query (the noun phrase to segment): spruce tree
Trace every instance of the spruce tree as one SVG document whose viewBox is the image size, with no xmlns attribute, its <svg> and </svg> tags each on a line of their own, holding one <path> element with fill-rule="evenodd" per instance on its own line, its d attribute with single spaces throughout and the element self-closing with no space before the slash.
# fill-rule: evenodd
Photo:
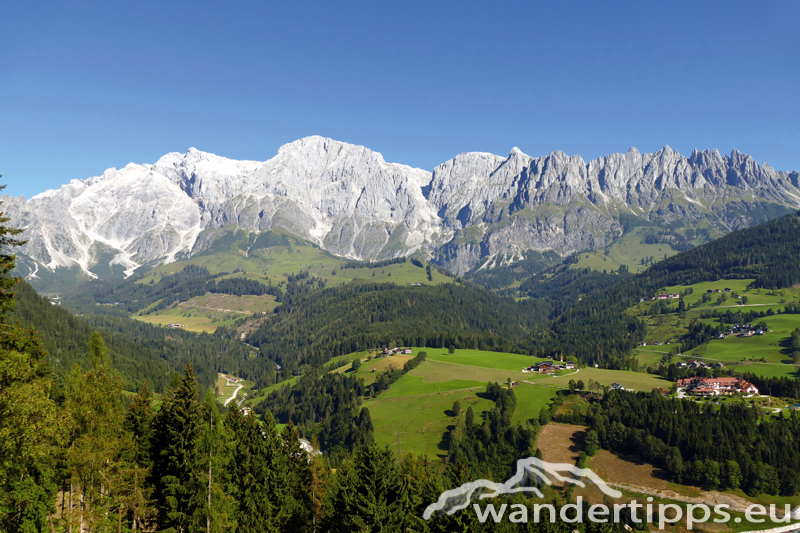
<svg viewBox="0 0 800 533">
<path fill-rule="evenodd" d="M 225 423 L 230 430 L 233 443 L 233 456 L 229 467 L 235 504 L 234 515 L 239 530 L 255 533 L 279 532 L 288 518 L 282 500 L 289 491 L 287 486 L 288 468 L 274 420 L 270 414 L 265 415 L 263 428 L 254 416 L 246 416 L 235 406 L 227 412 Z"/>
<path fill-rule="evenodd" d="M 56 485 L 56 469 L 60 445 L 63 437 L 64 419 L 51 397 L 53 388 L 52 370 L 47 361 L 47 354 L 36 332 L 8 324 L 7 314 L 15 305 L 12 289 L 19 279 L 8 275 L 15 265 L 15 256 L 10 252 L 9 247 L 21 245 L 25 242 L 14 237 L 22 231 L 5 225 L 10 220 L 0 212 L 0 530 L 10 532 L 43 530 L 49 520 L 52 526 L 52 511 Z"/>
<path fill-rule="evenodd" d="M 120 399 L 123 383 L 121 376 L 110 368 L 110 356 L 99 333 L 94 332 L 88 346 L 92 367 L 84 373 L 76 364 L 66 381 L 65 406 L 70 418 L 70 440 L 66 455 L 69 478 L 70 492 L 80 498 L 76 510 L 74 501 L 70 504 L 68 520 L 78 520 L 82 527 L 99 528 L 110 519 L 108 514 L 120 508 L 120 486 L 122 482 L 120 450 L 122 439 L 123 410 Z"/>
<path fill-rule="evenodd" d="M 228 469 L 230 458 L 230 450 L 228 432 L 224 425 L 213 395 L 209 390 L 204 399 L 201 411 L 200 427 L 195 456 L 196 461 L 194 482 L 191 489 L 194 500 L 193 506 L 194 510 L 190 531 L 222 533 L 235 530 L 236 526 L 233 516 L 234 501 L 229 491 L 229 483 L 230 473 Z"/>
<path fill-rule="evenodd" d="M 332 477 L 325 508 L 322 529 L 330 532 L 373 531 L 403 531 L 415 524 L 413 504 L 408 491 L 409 485 L 402 482 L 394 455 L 388 448 L 380 449 L 373 442 L 356 452 L 352 459 L 345 462 Z"/>
<path fill-rule="evenodd" d="M 176 531 L 188 531 L 197 502 L 192 493 L 198 463 L 196 446 L 200 430 L 201 409 L 198 400 L 198 386 L 196 377 L 191 365 L 187 363 L 184 376 L 173 380 L 173 387 L 167 395 L 153 423 L 153 440 L 152 447 L 154 494 L 158 515 L 158 524 L 160 529 L 172 529 Z"/>
<path fill-rule="evenodd" d="M 286 532 L 300 532 L 307 531 L 312 518 L 311 512 L 312 508 L 310 489 L 311 481 L 311 471 L 308 453 L 300 446 L 300 436 L 294 424 L 290 421 L 281 434 L 282 448 L 288 467 L 287 491 L 283 499 L 283 505 L 288 516 Z"/>
<path fill-rule="evenodd" d="M 0 322 L 5 322 L 5 316 L 13 307 L 13 293 L 11 289 L 18 283 L 19 278 L 8 276 L 15 266 L 15 255 L 10 252 L 9 247 L 19 246 L 28 242 L 14 237 L 24 230 L 7 226 L 6 223 L 10 221 L 10 217 L 5 217 L 3 212 L 0 211 Z M 0 192 L 4 189 L 6 185 L 1 185 Z"/>
<path fill-rule="evenodd" d="M 124 422 L 125 435 L 123 454 L 126 460 L 126 466 L 125 507 L 130 516 L 132 531 L 137 531 L 145 526 L 151 513 L 150 495 L 153 489 L 147 482 L 152 464 L 150 450 L 153 416 L 151 404 L 151 395 L 146 379 L 128 410 Z"/>
</svg>

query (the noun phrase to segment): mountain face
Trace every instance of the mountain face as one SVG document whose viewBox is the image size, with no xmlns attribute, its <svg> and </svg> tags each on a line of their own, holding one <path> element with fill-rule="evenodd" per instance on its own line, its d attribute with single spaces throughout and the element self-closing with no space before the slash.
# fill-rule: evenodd
<svg viewBox="0 0 800 533">
<path fill-rule="evenodd" d="M 737 151 L 726 157 L 715 151 L 694 151 L 688 159 L 667 147 L 654 154 L 641 154 L 635 149 L 588 162 L 557 152 L 535 159 L 514 148 L 507 158 L 485 153 L 463 153 L 435 168 L 433 173 L 385 161 L 381 155 L 366 148 L 314 136 L 285 145 L 268 162 L 236 161 L 191 149 L 186 154 L 169 153 L 152 165 L 130 164 L 121 170 L 109 169 L 98 177 L 73 181 L 58 190 L 47 191 L 30 199 L 4 197 L 2 207 L 12 226 L 26 228 L 20 261 L 35 284 L 38 275 L 67 268 L 92 276 L 129 275 L 142 265 L 154 265 L 198 254 L 213 244 L 216 228 L 235 226 L 256 232 L 280 227 L 337 255 L 363 260 L 380 260 L 420 252 L 460 275 L 496 256 L 512 260 L 528 250 L 554 250 L 560 254 L 605 247 L 623 234 L 625 217 L 635 217 L 670 228 L 709 224 L 724 232 L 755 224 L 800 207 L 799 173 L 778 172 Z"/>
</svg>

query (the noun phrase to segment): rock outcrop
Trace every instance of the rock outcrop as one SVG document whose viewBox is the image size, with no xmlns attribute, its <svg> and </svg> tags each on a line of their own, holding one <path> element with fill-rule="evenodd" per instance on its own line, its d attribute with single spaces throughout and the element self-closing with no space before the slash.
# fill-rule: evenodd
<svg viewBox="0 0 800 533">
<path fill-rule="evenodd" d="M 4 197 L 2 209 L 15 227 L 27 228 L 22 254 L 40 269 L 77 268 L 86 272 L 102 261 L 129 274 L 141 265 L 167 262 L 198 253 L 211 244 L 208 239 L 197 239 L 203 229 L 236 226 L 255 232 L 280 227 L 335 254 L 354 259 L 379 260 L 421 252 L 460 275 L 498 254 L 513 258 L 527 250 L 553 250 L 561 254 L 608 245 L 623 233 L 622 216 L 632 216 L 660 224 L 693 224 L 708 220 L 726 231 L 752 225 L 800 206 L 799 174 L 779 172 L 735 150 L 729 157 L 713 151 L 695 151 L 687 158 L 667 147 L 653 154 L 640 154 L 635 148 L 585 163 L 580 157 L 557 152 L 534 159 L 515 148 L 505 157 L 484 153 L 462 153 L 431 172 L 385 161 L 380 154 L 363 147 L 314 136 L 282 146 L 275 157 L 264 162 L 237 161 L 191 149 L 186 154 L 169 153 L 151 165 L 131 164 L 27 199 Z"/>
</svg>

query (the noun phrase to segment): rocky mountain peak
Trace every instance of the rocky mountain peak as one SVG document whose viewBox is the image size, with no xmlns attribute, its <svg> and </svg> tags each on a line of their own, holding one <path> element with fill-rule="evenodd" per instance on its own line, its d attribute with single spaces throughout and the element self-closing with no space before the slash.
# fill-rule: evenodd
<svg viewBox="0 0 800 533">
<path fill-rule="evenodd" d="M 258 232 L 279 226 L 336 254 L 357 259 L 378 260 L 420 251 L 461 275 L 488 256 L 518 257 L 523 250 L 554 250 L 561 254 L 605 246 L 621 234 L 619 213 L 628 213 L 653 222 L 691 224 L 704 220 L 728 229 L 762 221 L 765 216 L 800 207 L 799 174 L 779 172 L 736 150 L 724 157 L 716 150 L 693 151 L 688 158 L 666 146 L 651 155 L 634 149 L 585 162 L 580 156 L 557 151 L 533 158 L 514 146 L 506 157 L 480 152 L 462 153 L 429 171 L 386 162 L 381 154 L 368 148 L 312 135 L 284 145 L 267 161 L 237 161 L 192 148 L 183 153 L 168 153 L 152 165 L 132 164 L 86 180 L 75 180 L 57 190 L 47 191 L 31 199 L 4 199 L 4 208 L 15 226 L 29 228 L 24 237 L 31 239 L 21 252 L 34 264 L 49 270 L 74 265 L 87 272 L 100 261 L 121 266 L 129 273 L 142 264 L 163 262 L 202 251 L 213 242 L 206 230 L 235 226 Z"/>
</svg>

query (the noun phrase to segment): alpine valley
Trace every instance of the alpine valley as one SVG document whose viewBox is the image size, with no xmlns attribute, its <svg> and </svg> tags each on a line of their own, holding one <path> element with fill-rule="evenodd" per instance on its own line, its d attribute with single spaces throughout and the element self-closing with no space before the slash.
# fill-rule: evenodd
<svg viewBox="0 0 800 533">
<path fill-rule="evenodd" d="M 233 160 L 191 148 L 185 154 L 169 153 L 153 164 L 131 164 L 82 181 L 78 180 L 30 198 L 0 197 L 11 227 L 27 228 L 21 237 L 29 241 L 17 251 L 17 268 L 38 290 L 53 294 L 91 278 L 116 279 L 201 254 L 238 227 L 253 235 L 275 229 L 342 258 L 372 262 L 410 256 L 433 263 L 455 274 L 468 276 L 497 267 L 509 267 L 535 256 L 550 265 L 575 252 L 608 251 L 630 239 L 634 246 L 659 245 L 655 255 L 671 255 L 734 230 L 758 224 L 800 208 L 800 173 L 777 171 L 737 151 L 723 157 L 718 151 L 693 151 L 688 158 L 667 147 L 653 154 L 641 154 L 635 149 L 590 161 L 560 152 L 533 158 L 514 148 L 507 157 L 484 153 L 463 153 L 429 171 L 385 161 L 381 154 L 365 148 L 313 135 L 282 146 L 274 158 L 262 162 Z M 608 267 L 646 265 L 645 257 L 624 256 Z"/>
</svg>

